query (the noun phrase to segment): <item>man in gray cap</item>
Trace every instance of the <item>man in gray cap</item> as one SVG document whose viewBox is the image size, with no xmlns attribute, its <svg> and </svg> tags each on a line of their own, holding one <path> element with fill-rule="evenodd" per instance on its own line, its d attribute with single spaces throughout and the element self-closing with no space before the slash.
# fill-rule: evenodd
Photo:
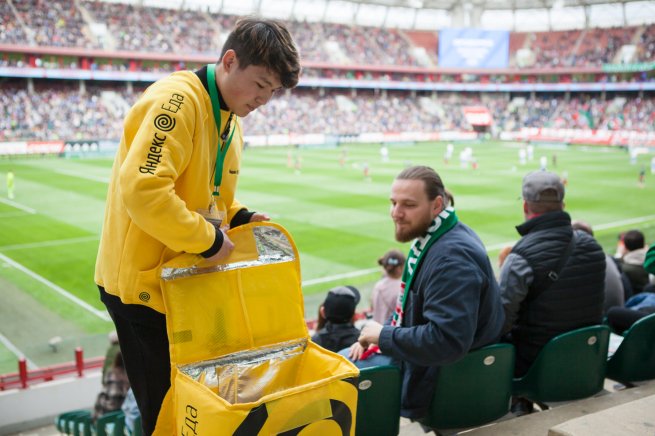
<svg viewBox="0 0 655 436">
<path fill-rule="evenodd" d="M 516 243 L 507 257 L 500 272 L 500 291 L 506 317 L 503 331 L 516 348 L 515 376 L 521 376 L 525 374 L 543 346 L 552 338 L 562 333 L 582 327 L 601 323 L 603 314 L 605 262 L 604 252 L 593 237 L 582 231 L 573 231 L 569 214 L 564 211 L 564 185 L 556 174 L 545 171 L 536 171 L 527 174 L 523 180 L 522 191 L 525 222 L 516 228 L 522 238 Z M 531 404 L 522 399 L 516 403 L 515 411 L 522 414 L 532 410 Z"/>
</svg>

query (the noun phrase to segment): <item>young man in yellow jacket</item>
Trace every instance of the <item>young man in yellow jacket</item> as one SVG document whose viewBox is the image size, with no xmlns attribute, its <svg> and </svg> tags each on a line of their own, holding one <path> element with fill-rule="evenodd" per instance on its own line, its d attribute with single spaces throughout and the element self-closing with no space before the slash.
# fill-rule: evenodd
<svg viewBox="0 0 655 436">
<path fill-rule="evenodd" d="M 243 146 L 243 134 L 240 119 L 268 102 L 277 90 L 296 87 L 300 71 L 298 51 L 287 29 L 278 21 L 249 18 L 239 21 L 225 43 L 219 61 L 196 71 L 176 72 L 150 86 L 131 109 L 124 122 L 124 130 L 114 164 L 109 188 L 102 236 L 96 265 L 95 278 L 101 297 L 116 326 L 127 372 L 141 413 L 143 429 L 147 436 L 154 432 L 162 402 L 170 386 L 170 360 L 162 292 L 159 285 L 158 269 L 163 263 L 183 252 L 200 254 L 211 261 L 228 256 L 234 247 L 224 229 L 250 222 L 269 220 L 267 215 L 250 211 L 234 199 Z"/>
</svg>

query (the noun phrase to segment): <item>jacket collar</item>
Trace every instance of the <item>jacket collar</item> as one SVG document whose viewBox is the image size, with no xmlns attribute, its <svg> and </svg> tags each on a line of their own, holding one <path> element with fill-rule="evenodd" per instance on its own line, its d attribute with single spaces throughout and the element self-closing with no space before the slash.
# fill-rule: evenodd
<svg viewBox="0 0 655 436">
<path fill-rule="evenodd" d="M 522 236 L 524 236 L 531 232 L 546 229 L 565 226 L 571 226 L 571 219 L 569 213 L 562 211 L 556 211 L 552 212 L 548 212 L 537 216 L 526 221 L 520 225 L 516 226 L 518 233 Z"/>
</svg>

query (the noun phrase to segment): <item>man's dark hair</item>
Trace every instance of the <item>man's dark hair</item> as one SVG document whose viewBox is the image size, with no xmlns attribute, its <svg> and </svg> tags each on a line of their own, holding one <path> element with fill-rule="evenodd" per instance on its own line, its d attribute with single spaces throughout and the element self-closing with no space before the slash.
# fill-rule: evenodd
<svg viewBox="0 0 655 436">
<path fill-rule="evenodd" d="M 623 240 L 624 245 L 627 250 L 632 251 L 644 248 L 645 244 L 645 240 L 644 235 L 641 231 L 637 230 L 630 230 L 624 233 Z"/>
<path fill-rule="evenodd" d="M 447 199 L 444 185 L 440 177 L 435 170 L 427 166 L 413 166 L 405 169 L 396 177 L 396 179 L 403 180 L 422 180 L 425 186 L 425 190 L 429 200 L 434 200 L 437 196 L 441 196 L 445 200 Z"/>
<path fill-rule="evenodd" d="M 298 50 L 287 28 L 280 21 L 251 17 L 247 17 L 238 21 L 235 28 L 229 35 L 223 47 L 220 58 L 222 59 L 227 50 L 234 50 L 238 59 L 240 69 L 244 69 L 251 65 L 264 67 L 277 74 L 284 88 L 294 88 L 298 83 L 300 71 L 300 64 Z"/>
<path fill-rule="evenodd" d="M 564 208 L 564 203 L 560 201 L 553 200 L 555 201 L 544 200 L 544 201 L 535 202 L 531 201 L 525 201 L 528 206 L 528 208 L 532 213 L 539 214 L 556 211 L 562 211 Z M 556 198 L 555 192 L 551 190 L 547 190 L 542 193 L 542 197 L 547 198 Z"/>
</svg>

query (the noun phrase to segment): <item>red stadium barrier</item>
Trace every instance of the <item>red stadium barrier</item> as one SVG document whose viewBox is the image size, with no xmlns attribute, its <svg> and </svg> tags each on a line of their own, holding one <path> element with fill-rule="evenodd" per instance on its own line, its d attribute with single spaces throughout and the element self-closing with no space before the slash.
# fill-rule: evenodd
<svg viewBox="0 0 655 436">
<path fill-rule="evenodd" d="M 0 391 L 18 388 L 25 389 L 32 385 L 45 382 L 51 381 L 57 378 L 70 375 L 76 373 L 78 377 L 82 377 L 86 371 L 102 368 L 104 363 L 104 356 L 96 357 L 88 359 L 84 359 L 83 354 L 83 349 L 79 347 L 75 349 L 75 361 L 64 363 L 31 370 L 27 369 L 27 363 L 25 358 L 18 359 L 18 372 L 5 374 L 0 375 Z M 307 328 L 315 331 L 318 319 L 306 320 Z M 364 311 L 355 314 L 355 320 L 366 319 L 369 312 Z"/>
<path fill-rule="evenodd" d="M 27 364 L 24 358 L 19 359 L 18 364 L 18 372 L 0 375 L 0 391 L 18 388 L 25 389 L 32 385 L 45 382 L 50 381 L 63 376 L 69 376 L 76 373 L 78 377 L 82 377 L 85 372 L 103 367 L 104 361 L 104 356 L 96 357 L 84 360 L 83 355 L 83 351 L 80 347 L 75 350 L 75 361 L 31 370 L 27 370 Z"/>
</svg>

